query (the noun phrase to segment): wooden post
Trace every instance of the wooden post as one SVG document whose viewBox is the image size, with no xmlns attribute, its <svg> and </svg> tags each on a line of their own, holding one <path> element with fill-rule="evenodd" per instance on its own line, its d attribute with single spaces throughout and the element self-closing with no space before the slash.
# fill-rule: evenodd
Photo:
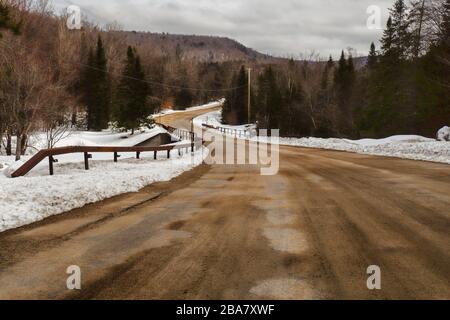
<svg viewBox="0 0 450 320">
<path fill-rule="evenodd" d="M 140 153 L 138 150 L 136 153 L 136 159 L 140 159 Z"/>
<path fill-rule="evenodd" d="M 167 157 L 169 160 L 170 156 L 170 150 L 167 150 Z"/>
<path fill-rule="evenodd" d="M 154 151 L 154 160 L 158 159 L 157 158 L 157 151 Z"/>
<path fill-rule="evenodd" d="M 85 170 L 89 170 L 89 164 L 88 159 L 92 158 L 92 155 L 87 152 L 84 152 L 84 156 Z"/>
<path fill-rule="evenodd" d="M 119 157 L 120 157 L 120 154 L 119 156 L 117 152 L 114 152 L 114 162 L 117 162 Z"/>
<path fill-rule="evenodd" d="M 49 157 L 49 174 L 52 175 L 54 174 L 54 170 L 53 166 L 54 160 L 53 156 L 49 156 L 48 159 Z"/>
<path fill-rule="evenodd" d="M 195 147 L 194 143 L 195 137 L 194 138 L 194 134 L 192 131 L 191 136 L 191 150 L 192 154 L 194 151 L 194 147 Z"/>
</svg>

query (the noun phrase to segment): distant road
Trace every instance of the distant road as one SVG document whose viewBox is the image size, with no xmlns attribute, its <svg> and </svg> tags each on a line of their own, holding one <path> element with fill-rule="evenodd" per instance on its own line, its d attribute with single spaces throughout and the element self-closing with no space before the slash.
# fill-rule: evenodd
<svg viewBox="0 0 450 320">
<path fill-rule="evenodd" d="M 450 169 L 448 165 L 331 151 L 286 147 L 280 147 L 280 174 L 273 176 L 261 176 L 257 166 L 203 165 L 170 182 L 153 184 L 137 193 L 124 195 L 63 214 L 30 226 L 0 234 L 0 298 L 46 299 L 50 298 L 113 299 L 397 299 L 450 299 Z M 66 267 L 77 264 L 82 269 L 82 290 L 73 292 L 66 290 Z M 201 110 L 196 112 L 178 113 L 161 118 L 164 123 L 179 127 L 190 128 L 190 120 L 195 116 L 212 110 Z M 366 268 L 375 264 L 381 268 L 381 290 L 368 290 Z"/>
</svg>

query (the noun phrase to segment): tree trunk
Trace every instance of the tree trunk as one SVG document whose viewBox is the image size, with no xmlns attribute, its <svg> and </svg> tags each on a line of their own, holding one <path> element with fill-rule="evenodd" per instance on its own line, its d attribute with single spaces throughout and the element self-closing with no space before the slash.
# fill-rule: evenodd
<svg viewBox="0 0 450 320">
<path fill-rule="evenodd" d="M 27 147 L 28 135 L 26 134 L 22 134 L 21 139 L 21 150 L 20 148 L 21 155 L 24 155 L 26 151 Z"/>
<path fill-rule="evenodd" d="M 22 134 L 17 133 L 16 140 L 15 160 L 17 161 L 21 159 L 21 148 L 22 138 Z"/>
<path fill-rule="evenodd" d="M 75 108 L 72 113 L 71 120 L 72 127 L 76 127 L 77 123 L 77 113 Z"/>
<path fill-rule="evenodd" d="M 6 154 L 7 156 L 11 156 L 12 154 L 12 149 L 11 134 L 9 130 L 8 130 L 6 138 Z"/>
</svg>

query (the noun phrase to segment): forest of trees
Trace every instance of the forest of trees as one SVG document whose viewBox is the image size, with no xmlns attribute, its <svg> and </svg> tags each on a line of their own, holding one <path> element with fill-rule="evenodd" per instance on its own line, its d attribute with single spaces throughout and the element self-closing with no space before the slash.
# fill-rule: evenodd
<svg viewBox="0 0 450 320">
<path fill-rule="evenodd" d="M 407 3 L 402 0 L 396 0 L 378 49 L 372 42 L 368 58 L 353 58 L 351 52 L 342 52 L 339 61 L 322 61 L 316 53 L 300 60 L 262 57 L 254 54 L 247 60 L 220 59 L 198 60 L 180 44 L 173 50 L 166 50 L 162 47 L 155 48 L 136 33 L 121 32 L 117 26 L 109 25 L 102 29 L 85 21 L 81 30 L 69 30 L 66 26 L 66 17 L 55 15 L 45 0 L 0 0 L 0 151 L 9 154 L 15 153 L 17 160 L 26 151 L 30 136 L 36 132 L 46 132 L 48 141 L 48 147 L 52 147 L 67 129 L 100 130 L 112 127 L 133 131 L 141 126 L 151 125 L 150 113 L 168 106 L 180 109 L 226 97 L 222 118 L 226 123 L 239 124 L 257 121 L 259 128 L 279 128 L 283 136 L 358 137 L 383 137 L 389 135 L 411 133 L 433 136 L 438 128 L 449 124 L 450 117 L 450 0 L 414 0 Z M 247 67 L 253 68 L 252 85 L 248 88 Z M 251 90 L 251 112 L 248 120 L 247 106 L 249 88 Z"/>
<path fill-rule="evenodd" d="M 283 136 L 346 137 L 350 138 L 371 137 L 383 137 L 396 134 L 420 134 L 433 137 L 438 129 L 450 122 L 450 0 L 415 0 L 408 3 L 402 0 L 396 0 L 390 12 L 390 16 L 381 41 L 381 47 L 377 50 L 374 44 L 370 44 L 370 53 L 363 67 L 356 68 L 351 52 L 342 54 L 338 62 L 331 60 L 323 62 L 313 55 L 302 61 L 289 61 L 285 63 L 266 67 L 259 71 L 257 82 L 253 83 L 252 118 L 258 120 L 258 126 L 262 128 L 279 128 Z M 231 86 L 238 88 L 227 94 L 227 102 L 223 111 L 223 119 L 226 123 L 239 124 L 248 123 L 247 108 L 247 88 L 239 86 L 245 85 L 246 77 L 243 69 L 234 75 Z"/>
<path fill-rule="evenodd" d="M 0 151 L 9 155 L 15 153 L 17 159 L 24 154 L 31 136 L 36 132 L 46 132 L 49 148 L 68 131 L 73 129 L 102 130 L 110 127 L 133 132 L 139 127 L 151 125 L 152 119 L 148 116 L 166 106 L 181 109 L 224 97 L 222 89 L 227 83 L 234 67 L 234 62 L 199 61 L 186 58 L 182 45 L 173 51 L 150 47 L 150 43 L 135 41 L 130 45 L 126 40 L 135 33 L 120 32 L 118 26 L 112 25 L 100 28 L 85 21 L 81 30 L 69 30 L 66 26 L 67 16 L 57 16 L 47 0 L 0 0 Z"/>
</svg>

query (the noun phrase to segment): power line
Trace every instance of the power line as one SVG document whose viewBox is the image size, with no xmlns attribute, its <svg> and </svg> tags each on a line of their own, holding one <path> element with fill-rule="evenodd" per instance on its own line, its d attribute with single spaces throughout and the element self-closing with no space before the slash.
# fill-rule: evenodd
<svg viewBox="0 0 450 320">
<path fill-rule="evenodd" d="M 144 80 L 124 75 L 118 75 L 120 76 L 128 79 L 142 82 L 163 87 L 173 89 L 197 91 L 216 92 L 225 92 L 239 89 L 244 88 L 248 86 L 247 84 L 242 86 L 234 87 L 219 89 L 210 89 L 200 88 L 186 87 L 168 84 L 155 81 Z M 113 75 L 117 76 L 117 75 L 107 70 L 105 70 L 79 62 L 62 62 L 63 64 L 70 65 L 77 65 L 83 67 L 89 68 L 106 74 Z M 6 47 L 5 40 L 1 39 L 0 38 L 0 42 Z M 25 44 L 19 44 L 22 48 L 28 49 Z M 13 49 L 10 45 L 8 49 L 13 50 Z"/>
</svg>

